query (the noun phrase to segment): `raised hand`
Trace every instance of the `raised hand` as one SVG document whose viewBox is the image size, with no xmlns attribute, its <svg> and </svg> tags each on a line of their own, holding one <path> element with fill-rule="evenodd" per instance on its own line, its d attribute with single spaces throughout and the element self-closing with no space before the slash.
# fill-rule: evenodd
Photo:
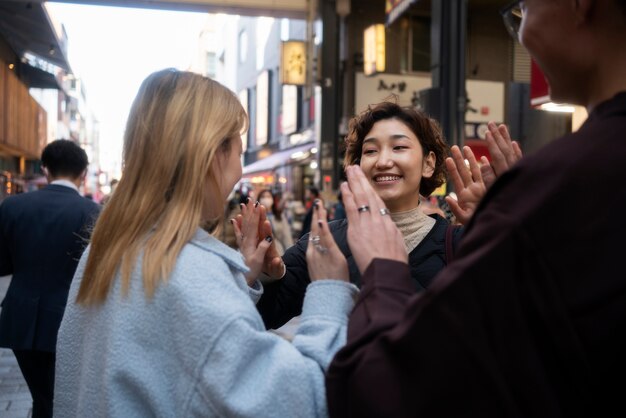
<svg viewBox="0 0 626 418">
<path fill-rule="evenodd" d="M 362 275 L 374 258 L 384 258 L 408 263 L 408 256 L 402 235 L 389 215 L 389 213 L 382 200 L 374 190 L 359 166 L 354 165 L 347 167 L 346 171 L 348 182 L 341 185 L 341 190 L 348 221 L 348 243 L 352 254 L 359 270 Z"/>
<path fill-rule="evenodd" d="M 486 192 L 486 187 L 482 180 L 481 169 L 471 149 L 467 146 L 463 147 L 464 157 L 457 145 L 451 147 L 451 151 L 452 157 L 448 157 L 445 162 L 447 170 L 458 200 L 448 196 L 445 199 L 458 222 L 462 224 L 466 224 L 474 213 L 480 201 Z M 467 159 L 470 166 L 466 165 L 465 159 Z"/>
<path fill-rule="evenodd" d="M 258 226 L 258 238 L 259 242 L 269 236 L 272 238 L 271 244 L 264 256 L 262 271 L 273 279 L 281 279 L 285 272 L 285 266 L 273 240 L 273 233 L 270 221 L 266 217 L 266 213 L 267 209 L 256 201 L 255 207 L 259 208 L 260 216 Z M 252 201 L 249 197 L 247 204 L 241 204 L 242 214 L 237 215 L 232 221 L 236 236 L 236 242 L 238 247 L 242 252 L 241 241 L 241 237 L 245 235 L 242 231 L 243 227 L 243 212 L 244 208 L 248 209 L 252 207 Z"/>
<path fill-rule="evenodd" d="M 313 281 L 325 279 L 332 279 L 349 281 L 349 274 L 347 262 L 343 254 L 336 244 L 328 226 L 326 210 L 320 200 L 315 200 L 308 244 L 306 254 L 307 264 L 310 280 Z"/>
<path fill-rule="evenodd" d="M 263 269 L 265 257 L 268 250 L 273 244 L 273 238 L 271 234 L 267 235 L 262 235 L 265 231 L 261 226 L 264 222 L 268 222 L 265 218 L 265 208 L 257 203 L 253 205 L 249 199 L 248 204 L 241 204 L 241 209 L 242 213 L 236 217 L 236 219 L 231 221 L 236 235 L 236 242 L 250 271 L 246 275 L 246 280 L 248 285 L 252 285 L 256 280 Z"/>
<path fill-rule="evenodd" d="M 523 154 L 518 142 L 512 140 L 505 124 L 497 125 L 493 122 L 489 122 L 485 138 L 491 157 L 491 163 L 484 155 L 481 159 L 481 173 L 486 187 L 489 188 L 495 182 L 496 178 L 506 171 L 518 161 L 522 158 Z"/>
</svg>

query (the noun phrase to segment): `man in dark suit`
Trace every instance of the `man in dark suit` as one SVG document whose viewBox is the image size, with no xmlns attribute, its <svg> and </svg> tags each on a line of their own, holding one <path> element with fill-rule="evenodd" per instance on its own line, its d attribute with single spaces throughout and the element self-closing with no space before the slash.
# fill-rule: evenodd
<svg viewBox="0 0 626 418">
<path fill-rule="evenodd" d="M 45 146 L 41 159 L 49 184 L 43 189 L 6 198 L 0 206 L 0 275 L 13 275 L 0 314 L 0 347 L 12 348 L 33 398 L 33 417 L 52 417 L 56 342 L 57 334 L 66 304 L 70 285 L 79 259 L 86 245 L 90 230 L 100 210 L 100 206 L 79 194 L 78 190 L 85 177 L 88 159 L 84 150 L 71 140 L 56 140 Z"/>
</svg>

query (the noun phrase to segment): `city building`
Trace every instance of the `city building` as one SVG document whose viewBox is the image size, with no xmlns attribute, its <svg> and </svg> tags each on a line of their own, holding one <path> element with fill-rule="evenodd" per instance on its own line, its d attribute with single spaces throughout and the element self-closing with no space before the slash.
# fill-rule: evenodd
<svg viewBox="0 0 626 418">
<path fill-rule="evenodd" d="M 85 88 L 80 79 L 73 76 L 67 57 L 67 36 L 65 30 L 53 17 L 44 3 L 13 1 L 5 1 L 0 8 L 0 200 L 7 195 L 33 190 L 46 184 L 39 166 L 41 152 L 47 143 L 57 138 L 72 139 L 85 148 L 92 163 L 82 193 L 99 194 L 98 139 L 98 123 L 87 104 Z"/>
</svg>

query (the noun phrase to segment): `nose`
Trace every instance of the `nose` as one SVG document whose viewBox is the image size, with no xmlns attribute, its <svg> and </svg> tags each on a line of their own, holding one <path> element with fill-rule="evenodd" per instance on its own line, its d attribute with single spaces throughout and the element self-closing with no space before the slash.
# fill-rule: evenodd
<svg viewBox="0 0 626 418">
<path fill-rule="evenodd" d="M 385 148 L 384 148 L 382 149 L 381 149 L 378 155 L 378 159 L 376 161 L 376 168 L 380 169 L 384 169 L 392 167 L 394 163 L 393 160 L 391 151 Z"/>
</svg>

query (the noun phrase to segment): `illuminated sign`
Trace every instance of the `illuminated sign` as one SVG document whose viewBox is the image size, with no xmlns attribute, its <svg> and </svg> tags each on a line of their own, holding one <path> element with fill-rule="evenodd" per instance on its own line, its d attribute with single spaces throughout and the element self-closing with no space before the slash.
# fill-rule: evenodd
<svg viewBox="0 0 626 418">
<path fill-rule="evenodd" d="M 281 47 L 281 83 L 291 85 L 306 85 L 306 43 L 303 41 L 283 41 Z"/>
<path fill-rule="evenodd" d="M 386 59 L 385 54 L 385 26 L 382 24 L 376 24 L 368 27 L 364 32 L 364 74 L 368 76 L 385 71 L 385 63 Z"/>
</svg>

